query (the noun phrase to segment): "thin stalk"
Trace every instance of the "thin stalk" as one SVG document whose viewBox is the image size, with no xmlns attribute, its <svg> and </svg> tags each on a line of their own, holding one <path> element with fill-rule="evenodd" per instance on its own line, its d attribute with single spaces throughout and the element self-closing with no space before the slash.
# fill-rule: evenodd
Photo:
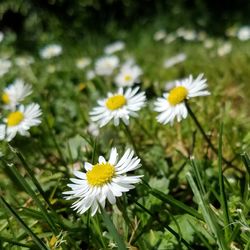
<svg viewBox="0 0 250 250">
<path fill-rule="evenodd" d="M 203 128 L 198 120 L 190 107 L 187 101 L 186 100 L 185 104 L 187 108 L 189 114 L 193 120 L 197 127 L 208 144 L 210 148 L 214 151 L 214 152 L 218 157 L 218 150 L 212 143 L 210 139 L 205 132 Z M 229 166 L 233 168 L 241 173 L 243 172 L 237 168 L 234 164 L 231 163 L 233 162 L 228 160 L 222 156 L 222 158 L 223 162 L 227 164 Z"/>
<path fill-rule="evenodd" d="M 15 209 L 10 206 L 1 195 L 0 197 L 0 202 L 3 207 L 17 220 L 20 225 L 28 235 L 32 238 L 34 242 L 39 248 L 39 249 L 44 250 L 48 250 L 48 248 L 44 243 L 44 242 L 39 239 L 32 231 L 29 227 L 20 217 L 15 210 Z"/>
<path fill-rule="evenodd" d="M 189 173 L 187 173 L 186 177 L 193 192 L 205 220 L 212 233 L 213 233 L 217 241 L 220 250 L 228 250 L 228 248 L 225 242 L 224 235 L 222 235 L 221 230 L 221 229 L 218 224 L 216 219 L 213 215 L 208 204 L 205 200 L 203 196 L 199 190 L 191 174 Z"/>
<path fill-rule="evenodd" d="M 7 242 L 11 244 L 12 245 L 20 246 L 26 248 L 31 249 L 31 246 L 29 245 L 24 244 L 20 242 L 14 240 L 6 237 L 0 236 L 0 241 Z"/>
<path fill-rule="evenodd" d="M 136 144 L 134 140 L 131 132 L 129 128 L 129 126 L 128 126 L 123 122 L 122 122 L 124 129 L 125 133 L 128 137 L 130 142 L 132 145 L 137 156 L 140 158 L 139 155 L 138 149 Z"/>
<path fill-rule="evenodd" d="M 61 161 L 66 168 L 68 169 L 66 165 L 66 161 L 64 160 L 64 156 L 58 144 L 55 136 L 53 130 L 49 124 L 47 117 L 45 117 L 45 122 L 48 130 L 51 136 L 51 137 L 56 149 L 57 149 L 59 156 L 61 160 Z"/>
<path fill-rule="evenodd" d="M 220 128 L 219 143 L 218 158 L 219 156 L 218 164 L 219 174 L 219 178 L 220 196 L 220 200 L 222 207 L 225 227 L 225 233 L 226 239 L 229 239 L 230 232 L 229 221 L 229 215 L 227 202 L 225 189 L 224 182 L 224 178 L 222 170 L 222 139 L 223 129 L 223 125 L 221 124 Z"/>
<path fill-rule="evenodd" d="M 184 239 L 174 230 L 169 226 L 165 224 L 162 223 L 158 218 L 154 216 L 152 212 L 146 208 L 141 204 L 138 202 L 134 200 L 135 204 L 141 208 L 141 209 L 147 213 L 152 217 L 157 220 L 158 223 L 169 231 L 172 235 L 176 237 L 177 240 L 181 242 L 189 249 L 193 249 L 188 243 L 185 239 Z"/>
<path fill-rule="evenodd" d="M 155 197 L 162 201 L 167 203 L 173 206 L 173 207 L 177 207 L 183 211 L 184 211 L 189 214 L 200 220 L 203 220 L 202 216 L 193 208 L 187 205 L 171 196 L 149 186 L 147 182 L 146 182 L 142 179 L 143 184 L 149 189 L 150 194 L 151 194 Z"/>
</svg>

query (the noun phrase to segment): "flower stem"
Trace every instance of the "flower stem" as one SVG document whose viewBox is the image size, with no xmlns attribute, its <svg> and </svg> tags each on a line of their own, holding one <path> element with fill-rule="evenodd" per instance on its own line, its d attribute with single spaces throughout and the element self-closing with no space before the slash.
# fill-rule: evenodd
<svg viewBox="0 0 250 250">
<path fill-rule="evenodd" d="M 214 152 L 218 157 L 218 150 L 212 143 L 210 139 L 205 132 L 200 123 L 193 112 L 189 105 L 187 101 L 186 100 L 185 104 L 187 108 L 189 114 L 193 120 L 197 127 L 208 144 L 210 148 L 214 151 Z M 224 163 L 242 173 L 242 171 L 237 168 L 234 164 L 231 163 L 233 162 L 228 160 L 222 156 L 222 159 Z"/>
<path fill-rule="evenodd" d="M 124 127 L 125 133 L 128 137 L 130 142 L 132 145 L 135 152 L 138 157 L 140 157 L 139 154 L 136 143 L 135 142 L 132 135 L 130 130 L 129 127 L 130 126 L 128 126 L 124 123 L 122 121 L 122 123 Z"/>
</svg>

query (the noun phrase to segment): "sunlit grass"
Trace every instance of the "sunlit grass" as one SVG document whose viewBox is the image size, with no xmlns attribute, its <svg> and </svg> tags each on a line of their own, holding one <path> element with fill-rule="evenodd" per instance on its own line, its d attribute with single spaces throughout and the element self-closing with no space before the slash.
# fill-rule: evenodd
<svg viewBox="0 0 250 250">
<path fill-rule="evenodd" d="M 169 44 L 154 41 L 152 30 L 138 32 L 137 28 L 133 32 L 125 34 L 126 49 L 117 53 L 122 62 L 131 55 L 144 72 L 139 85 L 147 97 L 147 105 L 139 113 L 139 117 L 131 119 L 128 126 L 121 124 L 116 127 L 110 124 L 100 129 L 98 137 L 94 137 L 87 129 L 90 122 L 89 111 L 95 106 L 98 99 L 104 98 L 109 91 L 114 92 L 116 87 L 112 82 L 113 77 L 97 77 L 91 81 L 86 78 L 86 70 L 94 68 L 95 59 L 102 56 L 102 51 L 109 41 L 101 37 L 87 38 L 76 44 L 62 44 L 63 55 L 43 61 L 38 55 L 33 55 L 34 63 L 24 67 L 19 67 L 14 64 L 10 71 L 0 79 L 2 89 L 18 77 L 31 84 L 33 89 L 31 100 L 39 103 L 43 112 L 41 126 L 32 128 L 30 137 L 17 137 L 9 143 L 1 141 L 1 157 L 0 244 L 1 249 L 127 249 L 212 249 L 248 249 L 250 236 L 249 219 L 249 177 L 250 161 L 248 156 L 250 140 L 249 127 L 249 94 L 249 63 L 250 57 L 249 42 L 241 42 L 231 37 L 232 52 L 222 57 L 217 55 L 217 48 L 222 43 L 221 39 L 215 38 L 215 46 L 207 50 L 201 41 L 186 42 L 180 39 Z M 143 164 L 135 173 L 143 176 L 142 182 L 129 192 L 118 199 L 116 205 L 108 205 L 92 218 L 89 211 L 80 216 L 71 208 L 72 202 L 64 199 L 62 193 L 68 189 L 67 185 L 74 169 L 82 171 L 84 162 L 96 163 L 99 155 L 107 155 L 114 145 L 121 152 L 132 146 Z M 189 112 L 188 118 L 171 126 L 157 123 L 156 114 L 153 110 L 153 101 L 165 91 L 166 82 L 186 77 L 190 74 L 197 76 L 202 71 L 207 80 L 211 96 L 192 99 L 188 102 Z M 179 53 L 184 53 L 188 56 L 185 61 L 168 69 L 163 68 L 164 60 Z M 20 54 L 12 43 L 6 42 L 0 50 L 1 55 L 8 54 L 12 62 Z M 84 55 L 94 60 L 85 70 L 79 69 L 75 66 L 76 60 Z"/>
</svg>

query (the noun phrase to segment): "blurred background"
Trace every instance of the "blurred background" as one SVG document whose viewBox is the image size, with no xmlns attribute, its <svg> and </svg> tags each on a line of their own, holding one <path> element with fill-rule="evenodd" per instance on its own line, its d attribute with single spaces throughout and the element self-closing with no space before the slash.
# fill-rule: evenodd
<svg viewBox="0 0 250 250">
<path fill-rule="evenodd" d="M 221 36 L 225 35 L 225 30 L 233 25 L 248 25 L 250 22 L 250 0 L 222 0 L 218 1 L 204 0 L 178 0 L 172 1 L 156 0 L 158 1 L 150 0 L 137 1 L 131 0 L 37 0 L 0 0 L 0 30 L 5 32 L 12 31 L 17 35 L 16 40 L 16 46 L 22 49 L 32 50 L 35 44 L 40 41 L 44 42 L 56 39 L 63 39 L 65 42 L 70 41 L 79 42 L 91 34 L 98 33 L 111 39 L 124 38 L 126 31 L 149 26 L 155 29 L 160 27 L 170 31 L 174 30 L 181 26 L 203 30 L 212 35 Z"/>
</svg>

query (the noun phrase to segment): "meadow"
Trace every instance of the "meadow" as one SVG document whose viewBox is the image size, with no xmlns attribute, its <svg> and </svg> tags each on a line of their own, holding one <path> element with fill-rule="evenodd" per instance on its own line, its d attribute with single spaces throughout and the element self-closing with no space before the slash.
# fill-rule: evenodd
<svg viewBox="0 0 250 250">
<path fill-rule="evenodd" d="M 77 42 L 64 43 L 45 34 L 30 52 L 20 50 L 16 44 L 17 37 L 11 32 L 2 33 L 0 48 L 1 121 L 0 128 L 0 177 L 0 249 L 161 249 L 233 249 L 250 249 L 249 212 L 250 208 L 249 187 L 250 161 L 249 155 L 250 135 L 250 90 L 249 86 L 250 72 L 250 27 L 240 35 L 240 27 L 236 25 L 220 36 L 214 36 L 204 31 L 182 28 L 170 31 L 148 25 L 144 30 L 138 27 L 126 32 L 119 32 L 112 38 L 92 33 Z M 168 100 L 174 106 L 182 103 L 181 116 L 174 115 L 164 124 L 157 119 L 156 102 L 165 93 L 172 93 L 173 98 Z M 205 82 L 206 86 L 198 96 L 188 96 L 189 89 L 172 91 L 177 85 L 186 81 L 191 74 L 191 82 Z M 131 88 L 142 95 L 131 100 L 124 93 Z M 84 187 L 83 183 L 94 188 L 84 201 Z M 112 112 L 127 105 L 128 109 L 116 114 Z M 117 161 L 126 153 L 122 163 Z M 19 88 L 11 89 L 19 81 Z M 38 104 L 29 107 L 33 113 L 26 108 L 33 103 Z M 117 94 L 120 87 L 125 89 Z M 11 93 L 14 99 L 12 107 Z M 109 189 L 101 188 L 109 185 Z"/>
</svg>

